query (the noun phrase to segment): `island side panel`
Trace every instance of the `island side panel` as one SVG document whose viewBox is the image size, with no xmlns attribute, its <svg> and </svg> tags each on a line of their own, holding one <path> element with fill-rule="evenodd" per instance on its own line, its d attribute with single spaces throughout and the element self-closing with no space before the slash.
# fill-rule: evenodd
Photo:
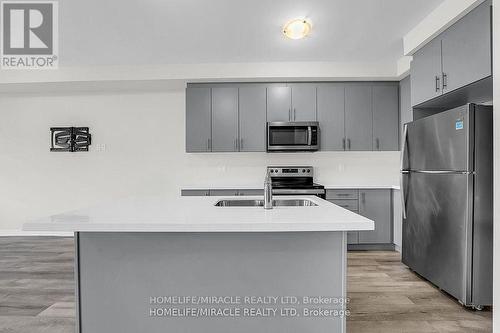
<svg viewBox="0 0 500 333">
<path fill-rule="evenodd" d="M 345 332 L 345 317 L 329 317 L 304 316 L 304 308 L 313 309 L 319 308 L 345 310 L 345 304 L 320 305 L 316 304 L 285 304 L 286 296 L 296 297 L 301 303 L 304 296 L 320 296 L 346 299 L 346 232 L 211 233 L 102 233 L 80 232 L 78 236 L 78 289 L 77 297 L 80 323 L 78 332 L 134 333 L 138 332 L 159 333 L 173 332 L 208 333 L 300 332 L 317 333 Z M 151 316 L 151 309 L 180 309 L 187 308 L 233 308 L 240 308 L 240 315 L 244 308 L 259 308 L 262 312 L 254 317 L 185 317 Z M 151 304 L 151 298 L 163 296 L 225 296 L 242 297 L 240 304 L 216 304 L 194 305 Z M 244 296 L 279 297 L 280 304 L 244 304 Z M 289 316 L 291 312 L 280 313 L 282 308 L 296 308 L 298 316 Z M 275 316 L 263 310 L 277 308 Z"/>
</svg>

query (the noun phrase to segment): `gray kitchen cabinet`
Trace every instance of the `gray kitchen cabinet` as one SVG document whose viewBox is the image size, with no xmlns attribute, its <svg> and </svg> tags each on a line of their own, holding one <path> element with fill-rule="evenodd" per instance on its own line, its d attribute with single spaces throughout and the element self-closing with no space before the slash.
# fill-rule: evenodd
<svg viewBox="0 0 500 333">
<path fill-rule="evenodd" d="M 238 195 L 243 196 L 263 196 L 263 189 L 239 189 L 238 191 Z"/>
<path fill-rule="evenodd" d="M 372 150 L 372 142 L 373 138 L 372 125 L 372 85 L 354 84 L 347 84 L 345 88 L 345 124 L 346 150 L 361 151 L 368 151 Z"/>
<path fill-rule="evenodd" d="M 207 189 L 182 189 L 181 192 L 181 196 L 208 196 L 210 195 L 210 191 Z"/>
<path fill-rule="evenodd" d="M 266 87 L 263 85 L 254 85 L 250 86 L 243 86 L 239 88 L 239 151 L 251 152 L 266 151 Z"/>
<path fill-rule="evenodd" d="M 413 107 L 459 88 L 465 87 L 480 80 L 491 76 L 492 72 L 491 17 L 491 1 L 485 1 L 415 53 L 411 65 L 411 101 Z M 467 95 L 468 100 L 473 97 L 474 93 Z"/>
<path fill-rule="evenodd" d="M 210 192 L 210 196 L 237 196 L 238 194 L 238 190 L 236 189 L 211 189 Z"/>
<path fill-rule="evenodd" d="M 443 93 L 454 90 L 489 76 L 492 74 L 491 40 L 490 5 L 489 1 L 486 1 L 453 25 L 443 33 L 442 41 Z"/>
<path fill-rule="evenodd" d="M 267 122 L 284 121 L 291 121 L 292 117 L 291 113 L 291 87 L 284 85 L 272 85 L 267 87 Z"/>
<path fill-rule="evenodd" d="M 359 244 L 359 232 L 347 232 L 347 243 L 348 245 Z"/>
<path fill-rule="evenodd" d="M 441 77 L 442 73 L 441 62 L 441 38 L 436 38 L 427 44 L 413 55 L 413 59 L 411 63 L 411 84 L 412 90 L 411 94 L 412 106 L 414 106 L 441 95 Z"/>
<path fill-rule="evenodd" d="M 373 99 L 373 150 L 380 151 L 399 151 L 399 102 L 398 104 L 399 89 L 398 85 L 392 84 L 390 85 L 374 85 L 372 89 Z"/>
<path fill-rule="evenodd" d="M 407 123 L 413 121 L 413 110 L 411 106 L 411 85 L 410 76 L 408 76 L 399 82 L 399 98 L 400 120 L 400 148 L 401 146 L 403 131 L 403 126 Z"/>
<path fill-rule="evenodd" d="M 320 149 L 327 151 L 345 150 L 344 114 L 344 99 L 345 89 L 343 84 L 328 84 L 319 84 L 317 88 L 317 119 L 320 124 Z"/>
<path fill-rule="evenodd" d="M 291 89 L 291 121 L 316 121 L 317 118 L 316 113 L 316 85 L 309 83 L 298 83 L 290 85 Z"/>
<path fill-rule="evenodd" d="M 198 88 L 189 87 L 186 91 L 186 152 L 206 152 L 211 151 L 211 88 L 202 87 Z"/>
<path fill-rule="evenodd" d="M 374 221 L 375 225 L 375 230 L 371 231 L 359 231 L 359 244 L 388 244 L 392 242 L 392 214 L 391 191 L 383 189 L 371 189 L 369 190 L 359 190 L 359 214 L 364 216 Z"/>
<path fill-rule="evenodd" d="M 230 87 L 218 87 L 216 88 L 212 88 L 212 116 L 211 120 L 212 124 L 212 152 L 231 152 L 238 151 L 239 140 L 238 139 L 238 88 Z"/>
</svg>

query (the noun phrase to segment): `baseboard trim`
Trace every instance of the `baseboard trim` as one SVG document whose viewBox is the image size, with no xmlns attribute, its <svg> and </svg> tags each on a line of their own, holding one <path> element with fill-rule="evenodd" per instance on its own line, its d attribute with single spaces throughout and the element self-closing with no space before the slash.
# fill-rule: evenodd
<svg viewBox="0 0 500 333">
<path fill-rule="evenodd" d="M 395 250 L 400 253 L 402 252 L 401 246 L 396 244 L 395 245 Z"/>
<path fill-rule="evenodd" d="M 38 236 L 59 237 L 73 237 L 73 233 L 69 232 L 51 232 L 31 231 L 27 231 L 16 229 L 0 229 L 0 237 L 21 237 Z"/>
<path fill-rule="evenodd" d="M 351 251 L 394 251 L 395 249 L 395 245 L 393 244 L 347 244 L 347 249 Z"/>
</svg>

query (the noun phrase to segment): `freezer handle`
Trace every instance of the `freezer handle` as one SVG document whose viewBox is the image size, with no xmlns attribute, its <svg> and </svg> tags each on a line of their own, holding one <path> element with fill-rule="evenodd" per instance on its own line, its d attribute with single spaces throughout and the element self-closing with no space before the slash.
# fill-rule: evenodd
<svg viewBox="0 0 500 333">
<path fill-rule="evenodd" d="M 406 193 L 404 185 L 403 175 L 410 173 L 407 171 L 403 170 L 404 164 L 404 157 L 406 152 L 407 138 L 407 124 L 404 124 L 403 131 L 402 146 L 401 150 L 400 165 L 400 171 L 401 169 L 400 176 L 401 201 L 402 207 L 403 219 L 406 219 L 406 204 L 405 193 Z"/>
</svg>

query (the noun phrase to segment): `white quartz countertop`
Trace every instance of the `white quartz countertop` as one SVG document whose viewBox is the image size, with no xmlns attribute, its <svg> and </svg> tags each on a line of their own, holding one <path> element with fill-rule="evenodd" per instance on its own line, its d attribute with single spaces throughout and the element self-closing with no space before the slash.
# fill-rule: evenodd
<svg viewBox="0 0 500 333">
<path fill-rule="evenodd" d="M 55 215 L 27 222 L 23 226 L 23 230 L 27 231 L 88 232 L 288 232 L 311 231 L 345 231 L 374 230 L 374 222 L 364 217 L 349 211 L 315 196 L 294 196 L 293 199 L 310 199 L 319 206 L 299 207 L 276 207 L 271 210 L 265 210 L 261 207 L 215 207 L 215 203 L 222 199 L 253 199 L 260 198 L 255 196 L 249 197 L 242 196 L 234 197 L 201 197 L 158 198 L 160 197 L 123 199 L 89 208 Z M 274 199 L 290 199 L 290 197 L 274 196 Z"/>
</svg>

